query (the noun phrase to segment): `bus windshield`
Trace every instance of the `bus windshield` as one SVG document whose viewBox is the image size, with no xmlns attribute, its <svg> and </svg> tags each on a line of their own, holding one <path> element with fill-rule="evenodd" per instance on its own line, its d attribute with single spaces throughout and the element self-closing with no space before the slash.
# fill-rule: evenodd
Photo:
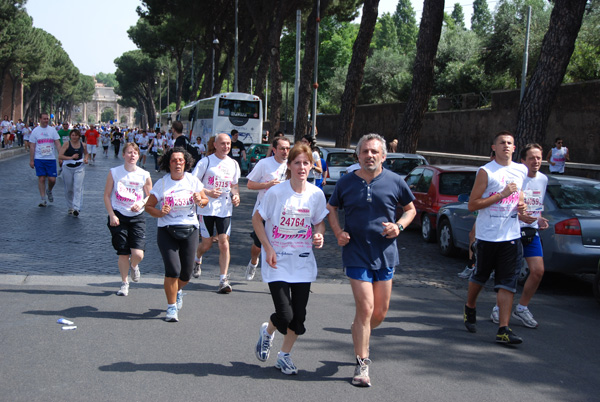
<svg viewBox="0 0 600 402">
<path fill-rule="evenodd" d="M 259 119 L 260 101 L 248 101 L 219 98 L 219 104 L 218 117 L 224 117 L 241 118 L 250 119 Z"/>
</svg>

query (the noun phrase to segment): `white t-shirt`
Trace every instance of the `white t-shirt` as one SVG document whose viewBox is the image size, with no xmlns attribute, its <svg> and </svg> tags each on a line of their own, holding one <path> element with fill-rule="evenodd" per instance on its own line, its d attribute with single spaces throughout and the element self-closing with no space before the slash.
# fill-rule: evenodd
<svg viewBox="0 0 600 402">
<path fill-rule="evenodd" d="M 213 198 L 209 196 L 209 203 L 202 211 L 202 216 L 228 217 L 232 215 L 233 205 L 231 198 L 231 187 L 237 184 L 241 174 L 238 163 L 233 159 L 227 156 L 220 160 L 215 154 L 209 156 L 200 160 L 193 171 L 192 174 L 202 181 L 202 183 L 207 190 L 212 190 L 216 188 L 220 188 L 222 192 L 219 198 Z"/>
<path fill-rule="evenodd" d="M 151 192 L 158 200 L 157 207 L 159 209 L 166 203 L 171 206 L 171 211 L 166 216 L 158 218 L 158 227 L 162 227 L 170 225 L 193 225 L 197 228 L 199 227 L 198 220 L 196 213 L 196 205 L 193 199 L 193 193 L 199 192 L 204 188 L 201 182 L 191 174 L 186 172 L 181 180 L 173 180 L 170 174 L 167 174 L 156 183 Z"/>
<path fill-rule="evenodd" d="M 538 218 L 541 217 L 544 209 L 544 198 L 548 180 L 547 176 L 540 172 L 537 172 L 534 178 L 527 176 L 523 184 L 524 201 L 527 206 L 527 211 L 530 216 Z M 539 227 L 537 219 L 534 223 L 528 224 L 522 221 L 519 221 L 521 227 L 532 227 L 538 229 Z"/>
<path fill-rule="evenodd" d="M 147 149 L 149 144 L 149 140 L 150 140 L 148 136 L 140 136 L 138 139 L 137 144 L 139 145 L 140 149 Z"/>
<path fill-rule="evenodd" d="M 320 162 L 320 156 L 318 152 L 314 151 L 313 150 L 312 155 L 315 166 L 319 160 Z M 313 169 L 313 175 L 315 180 L 319 180 L 322 179 L 322 173 L 318 172 L 317 171 Z"/>
<path fill-rule="evenodd" d="M 59 136 L 54 128 L 50 126 L 44 128 L 37 126 L 30 135 L 29 142 L 36 144 L 35 149 L 34 159 L 51 160 L 56 159 L 55 149 L 56 151 L 55 141 L 59 140 Z"/>
<path fill-rule="evenodd" d="M 259 161 L 251 172 L 247 175 L 247 179 L 259 183 L 265 183 L 276 179 L 281 182 L 285 181 L 287 166 L 287 160 L 281 163 L 277 162 L 274 156 L 272 156 L 259 160 Z M 252 214 L 253 216 L 260 204 L 260 203 L 268 189 L 262 189 L 258 191 L 257 199 Z"/>
<path fill-rule="evenodd" d="M 564 173 L 565 166 L 566 162 L 566 156 L 568 151 L 568 147 L 561 147 L 560 149 L 554 148 L 551 149 L 552 154 L 550 160 L 556 164 L 554 166 L 549 164 L 549 171 L 552 172 Z"/>
<path fill-rule="evenodd" d="M 136 212 L 131 211 L 131 208 L 135 202 L 142 200 L 145 196 L 143 187 L 150 176 L 149 172 L 137 166 L 135 171 L 130 172 L 125 169 L 124 165 L 113 167 L 110 171 L 114 182 L 111 197 L 111 204 L 113 209 L 126 216 L 135 216 L 141 214 L 143 210 Z"/>
<path fill-rule="evenodd" d="M 30 130 L 26 125 L 24 128 L 23 126 L 22 132 L 24 140 L 29 141 L 30 134 Z"/>
<path fill-rule="evenodd" d="M 493 242 L 498 242 L 514 240 L 521 237 L 518 216 L 519 191 L 523 189 L 523 183 L 528 173 L 527 167 L 521 163 L 512 162 L 507 166 L 500 165 L 496 161 L 492 161 L 479 169 L 485 170 L 488 176 L 488 184 L 481 198 L 487 198 L 502 191 L 508 183 L 516 183 L 518 190 L 507 197 L 486 208 L 480 210 L 477 217 L 476 224 L 476 239 Z"/>
<path fill-rule="evenodd" d="M 7 134 L 10 132 L 12 125 L 10 122 L 11 121 L 4 120 L 0 122 L 0 129 L 2 133 L 3 134 Z"/>
<path fill-rule="evenodd" d="M 263 247 L 261 250 L 262 258 L 261 270 L 263 282 L 283 281 L 290 283 L 303 283 L 315 281 L 317 276 L 317 266 L 312 247 L 312 226 L 322 222 L 328 213 L 324 193 L 318 187 L 306 182 L 306 190 L 302 193 L 296 193 L 288 180 L 271 188 L 265 195 L 258 209 L 261 216 L 265 221 L 265 229 L 269 242 L 277 254 L 277 269 L 270 267 L 266 261 L 266 254 Z"/>
</svg>

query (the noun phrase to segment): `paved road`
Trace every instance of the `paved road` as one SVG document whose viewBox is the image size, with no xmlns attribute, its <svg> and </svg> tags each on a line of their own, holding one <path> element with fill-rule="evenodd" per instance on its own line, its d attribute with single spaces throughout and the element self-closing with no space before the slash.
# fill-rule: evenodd
<svg viewBox="0 0 600 402">
<path fill-rule="evenodd" d="M 495 326 L 486 319 L 495 297 L 489 289 L 483 293 L 479 308 L 479 333 L 469 335 L 462 325 L 461 309 L 466 295 L 466 282 L 455 277 L 464 265 L 464 258 L 450 259 L 440 256 L 434 244 L 423 244 L 416 229 L 402 233 L 402 262 L 396 275 L 390 312 L 385 323 L 372 334 L 373 389 L 360 390 L 348 385 L 352 361 L 349 325 L 352 319 L 352 296 L 340 267 L 340 253 L 330 232 L 326 236 L 326 246 L 316 253 L 321 273 L 309 302 L 308 331 L 295 348 L 295 361 L 301 373 L 291 379 L 274 370 L 271 363 L 259 363 L 252 354 L 259 324 L 266 320 L 272 309 L 267 287 L 259 281 L 247 282 L 242 278 L 250 246 L 250 215 L 255 196 L 242 185 L 242 205 L 235 210 L 232 237 L 232 277 L 234 293 L 217 296 L 217 248 L 206 254 L 202 277 L 186 287 L 185 303 L 178 324 L 164 323 L 163 264 L 155 244 L 156 221 L 148 216 L 148 250 L 142 266 L 142 282 L 132 285 L 129 298 L 115 297 L 119 281 L 114 251 L 111 246 L 101 197 L 108 169 L 122 162 L 111 157 L 87 168 L 84 204 L 80 218 L 67 215 L 60 178 L 55 193 L 55 202 L 45 209 L 37 207 L 36 179 L 25 155 L 0 162 L 1 231 L 0 270 L 0 349 L 0 386 L 4 400 L 188 400 L 192 398 L 207 400 L 347 400 L 368 393 L 369 399 L 418 401 L 451 400 L 505 401 L 510 400 L 557 401 L 599 401 L 597 376 L 600 371 L 600 354 L 597 343 L 600 319 L 589 282 L 575 278 L 549 275 L 535 299 L 535 313 L 542 326 L 534 331 L 513 324 L 513 329 L 526 340 L 518 349 L 494 345 Z M 72 318 L 79 327 L 74 331 L 61 331 L 56 318 Z M 160 175 L 152 172 L 155 181 Z"/>
</svg>

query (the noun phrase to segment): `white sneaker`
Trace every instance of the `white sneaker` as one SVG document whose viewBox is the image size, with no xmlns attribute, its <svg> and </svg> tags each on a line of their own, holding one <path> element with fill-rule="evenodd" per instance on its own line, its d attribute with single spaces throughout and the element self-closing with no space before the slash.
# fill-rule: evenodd
<svg viewBox="0 0 600 402">
<path fill-rule="evenodd" d="M 201 275 L 202 270 L 201 269 L 201 260 L 200 262 L 196 262 L 194 268 L 193 267 L 193 272 L 192 274 L 194 278 L 199 278 Z"/>
<path fill-rule="evenodd" d="M 474 268 L 472 268 L 468 266 L 466 266 L 464 270 L 458 274 L 458 277 L 464 279 L 468 279 L 474 271 Z"/>
<path fill-rule="evenodd" d="M 521 321 L 523 325 L 529 328 L 537 328 L 538 326 L 538 322 L 534 319 L 532 313 L 528 310 L 530 309 L 526 308 L 522 311 L 519 312 L 516 307 L 511 316 Z"/>
<path fill-rule="evenodd" d="M 226 277 L 221 280 L 220 281 L 218 289 L 218 293 L 225 294 L 227 294 L 231 292 L 232 291 L 232 287 L 229 282 L 229 275 L 226 276 Z"/>
<path fill-rule="evenodd" d="M 122 282 L 120 289 L 115 293 L 119 296 L 128 296 L 129 287 L 129 283 L 125 282 Z"/>
<path fill-rule="evenodd" d="M 131 280 L 134 282 L 138 282 L 140 278 L 140 271 L 138 266 L 134 267 L 131 267 Z"/>
<path fill-rule="evenodd" d="M 252 264 L 250 260 L 246 268 L 246 280 L 250 281 L 254 279 L 258 265 L 259 262 L 255 265 Z"/>
<path fill-rule="evenodd" d="M 499 324 L 499 309 L 496 307 L 494 307 L 491 313 L 490 318 L 494 324 Z"/>
</svg>

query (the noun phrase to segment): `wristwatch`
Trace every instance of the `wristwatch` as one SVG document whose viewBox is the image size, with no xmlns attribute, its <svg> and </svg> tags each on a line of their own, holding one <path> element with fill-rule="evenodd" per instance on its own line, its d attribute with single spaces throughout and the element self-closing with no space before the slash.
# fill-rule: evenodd
<svg viewBox="0 0 600 402">
<path fill-rule="evenodd" d="M 395 224 L 397 225 L 400 232 L 402 232 L 404 229 L 403 225 L 398 223 Z"/>
</svg>

